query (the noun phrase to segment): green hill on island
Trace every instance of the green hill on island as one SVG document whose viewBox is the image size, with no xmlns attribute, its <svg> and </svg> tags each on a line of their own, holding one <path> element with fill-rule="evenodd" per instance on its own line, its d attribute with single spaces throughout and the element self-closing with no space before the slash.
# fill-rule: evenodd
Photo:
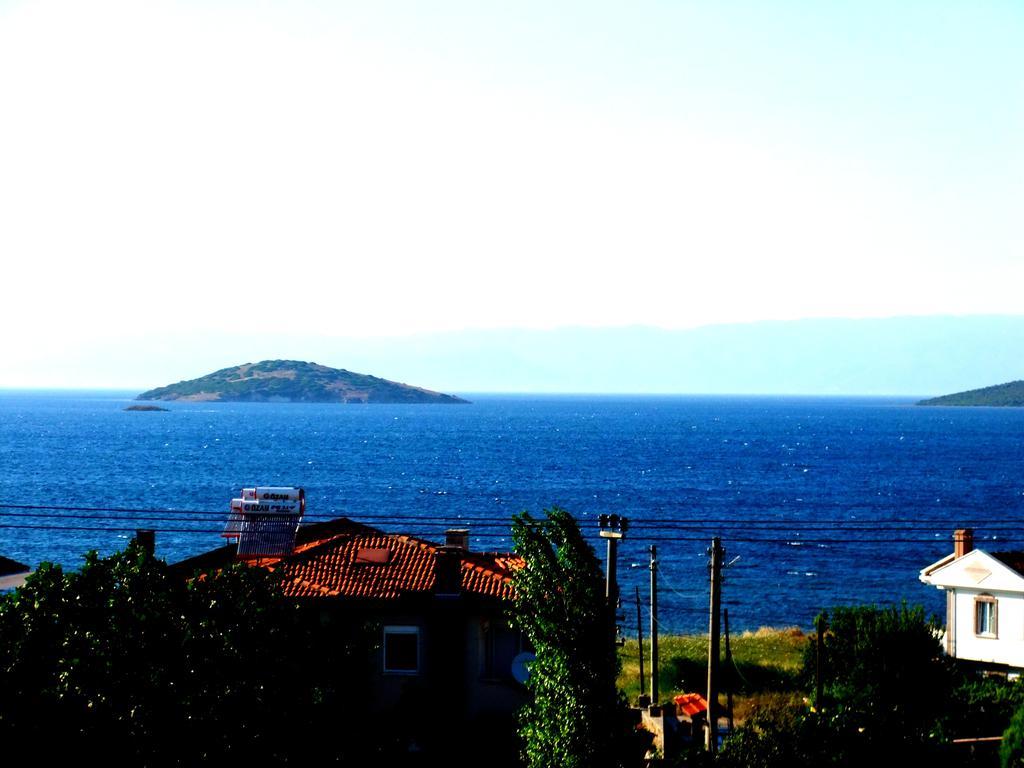
<svg viewBox="0 0 1024 768">
<path fill-rule="evenodd" d="M 917 405 L 934 406 L 985 406 L 1024 407 L 1024 381 L 1019 380 L 998 385 L 952 394 L 920 401 Z"/>
<path fill-rule="evenodd" d="M 249 363 L 220 370 L 202 377 L 150 390 L 139 395 L 136 399 L 145 401 L 160 400 L 246 402 L 373 403 L 467 403 L 461 398 L 342 369 L 336 369 L 310 362 L 282 360 L 269 360 L 253 364 Z"/>
</svg>

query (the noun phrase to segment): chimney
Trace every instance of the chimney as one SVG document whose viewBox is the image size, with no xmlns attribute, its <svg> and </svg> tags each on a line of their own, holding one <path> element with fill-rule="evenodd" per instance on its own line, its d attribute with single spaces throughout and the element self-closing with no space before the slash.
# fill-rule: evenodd
<svg viewBox="0 0 1024 768">
<path fill-rule="evenodd" d="M 462 550 L 456 547 L 438 547 L 435 553 L 434 571 L 435 577 L 434 591 L 437 596 L 456 596 L 461 593 L 462 580 L 461 573 Z"/>
<path fill-rule="evenodd" d="M 137 529 L 135 535 L 135 541 L 148 555 L 153 556 L 155 552 L 155 530 L 149 529 Z"/>
<path fill-rule="evenodd" d="M 954 545 L 954 553 L 955 559 L 959 559 L 973 550 L 973 529 L 967 528 L 955 530 L 953 535 Z"/>
<path fill-rule="evenodd" d="M 446 538 L 445 547 L 464 551 L 468 551 L 469 547 L 469 529 L 448 529 L 445 533 Z"/>
</svg>

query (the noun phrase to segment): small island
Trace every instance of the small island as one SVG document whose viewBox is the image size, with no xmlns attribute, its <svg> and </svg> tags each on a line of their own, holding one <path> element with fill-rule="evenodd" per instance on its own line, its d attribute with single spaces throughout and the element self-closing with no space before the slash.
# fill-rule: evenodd
<svg viewBox="0 0 1024 768">
<path fill-rule="evenodd" d="M 135 398 L 140 401 L 247 402 L 354 403 L 432 403 L 461 404 L 469 402 L 458 397 L 347 370 L 331 368 L 317 363 L 288 360 L 268 360 L 223 369 L 202 377 L 150 390 Z"/>
<path fill-rule="evenodd" d="M 123 409 L 124 411 L 137 412 L 168 412 L 169 409 L 153 405 L 131 405 Z"/>
<path fill-rule="evenodd" d="M 1024 381 L 1020 380 L 919 401 L 916 405 L 929 406 L 982 406 L 1005 407 L 1024 407 Z"/>
</svg>

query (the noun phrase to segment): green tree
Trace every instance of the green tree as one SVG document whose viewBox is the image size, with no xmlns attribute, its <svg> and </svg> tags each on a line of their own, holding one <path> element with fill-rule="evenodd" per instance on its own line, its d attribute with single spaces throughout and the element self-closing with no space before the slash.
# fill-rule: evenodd
<svg viewBox="0 0 1024 768">
<path fill-rule="evenodd" d="M 943 743 L 944 725 L 951 711 L 955 679 L 949 660 L 944 657 L 937 636 L 939 627 L 935 619 L 927 617 L 922 607 L 839 606 L 821 616 L 828 627 L 822 648 L 823 695 L 813 711 L 760 712 L 726 741 L 721 760 L 726 765 L 772 768 L 779 766 L 861 765 L 875 760 L 925 762 L 934 765 L 955 764 L 956 756 Z M 805 651 L 804 680 L 813 689 L 817 658 L 817 647 L 812 639 Z"/>
<path fill-rule="evenodd" d="M 1000 746 L 1000 763 L 1003 768 L 1024 768 L 1024 706 L 1015 712 L 1008 727 L 1005 731 Z"/>
<path fill-rule="evenodd" d="M 15 755 L 24 749 L 48 764 L 71 756 L 100 755 L 106 764 L 161 766 L 251 762 L 278 764 L 311 754 L 338 757 L 347 742 L 340 732 L 352 721 L 329 681 L 352 678 L 353 643 L 328 637 L 315 623 L 302 620 L 299 606 L 282 597 L 278 581 L 268 570 L 238 565 L 186 581 L 171 573 L 165 563 L 133 544 L 124 551 L 103 559 L 90 552 L 79 572 L 65 572 L 58 566 L 43 564 L 22 588 L 0 598 L 0 742 Z M 331 722 L 331 729 L 316 730 L 318 724 Z M 327 736 L 319 742 L 308 734 Z"/>
<path fill-rule="evenodd" d="M 939 638 L 941 627 L 935 617 L 928 617 L 921 606 L 909 606 L 905 603 L 899 606 L 838 606 L 822 616 L 828 628 L 824 638 L 822 664 L 824 701 L 815 703 L 824 710 L 835 709 L 845 713 L 863 728 L 892 735 L 900 734 L 918 741 L 927 740 L 946 711 L 954 684 L 953 669 L 943 653 Z M 805 655 L 805 677 L 810 682 L 816 667 L 816 646 L 811 642 Z"/>
<path fill-rule="evenodd" d="M 951 738 L 966 738 L 998 735 L 1008 727 L 1015 713 L 1024 706 L 1024 686 L 1020 682 L 997 677 L 982 676 L 975 670 L 960 667 L 957 671 L 959 679 L 952 696 L 955 705 L 947 715 L 944 731 Z"/>
<path fill-rule="evenodd" d="M 512 533 L 517 553 L 525 559 L 525 566 L 515 574 L 514 621 L 528 639 L 536 656 L 530 667 L 528 685 L 533 697 L 520 713 L 520 731 L 524 744 L 524 758 L 531 768 L 597 768 L 622 764 L 626 743 L 622 700 L 616 689 L 618 659 L 610 628 L 611 618 L 606 604 L 601 564 L 570 513 L 553 507 L 539 520 L 524 512 L 513 517 Z"/>
<path fill-rule="evenodd" d="M 766 707 L 755 712 L 747 723 L 726 739 L 718 758 L 718 764 L 738 768 L 799 768 L 832 764 L 831 756 L 840 753 L 832 724 L 828 720 L 807 711 L 790 707 L 770 708 Z"/>
</svg>

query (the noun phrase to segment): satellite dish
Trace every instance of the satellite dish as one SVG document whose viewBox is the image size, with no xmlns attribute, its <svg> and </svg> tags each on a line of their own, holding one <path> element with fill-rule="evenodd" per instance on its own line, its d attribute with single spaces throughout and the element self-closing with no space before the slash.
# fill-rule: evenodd
<svg viewBox="0 0 1024 768">
<path fill-rule="evenodd" d="M 530 675 L 529 664 L 535 660 L 535 654 L 531 652 L 522 652 L 513 659 L 511 666 L 511 673 L 513 678 L 521 684 L 525 685 Z"/>
</svg>

